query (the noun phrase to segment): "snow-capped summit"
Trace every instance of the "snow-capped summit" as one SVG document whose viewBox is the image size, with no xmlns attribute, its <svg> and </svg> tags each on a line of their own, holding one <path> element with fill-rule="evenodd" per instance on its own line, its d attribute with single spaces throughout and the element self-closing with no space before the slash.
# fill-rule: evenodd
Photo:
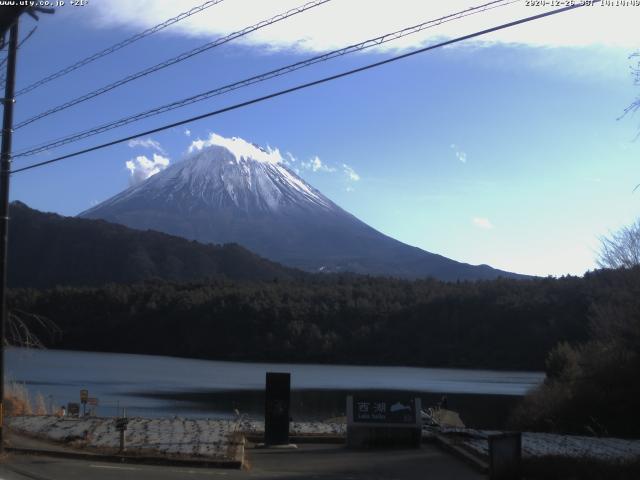
<svg viewBox="0 0 640 480">
<path fill-rule="evenodd" d="M 471 266 L 403 244 L 375 230 L 342 209 L 306 182 L 287 166 L 277 149 L 261 148 L 237 137 L 227 138 L 212 134 L 209 139 L 193 141 L 186 158 L 79 215 L 86 218 L 99 218 L 135 228 L 157 230 L 206 243 L 238 243 L 261 255 L 288 265 L 313 271 L 352 271 L 360 273 L 383 274 L 413 278 L 431 276 L 443 279 L 492 278 L 501 275 L 513 275 L 485 266 Z"/>
<path fill-rule="evenodd" d="M 182 161 L 172 165 L 162 172 L 112 198 L 107 204 L 116 204 L 125 199 L 143 197 L 159 205 L 168 204 L 177 204 L 187 212 L 201 207 L 218 208 L 237 208 L 246 212 L 254 210 L 261 211 L 276 211 L 287 207 L 336 209 L 333 203 L 299 177 L 282 162 L 275 159 L 276 155 L 252 146 L 244 152 L 218 145 L 211 145 L 190 149 L 191 153 Z"/>
<path fill-rule="evenodd" d="M 207 140 L 200 139 L 193 141 L 188 150 L 189 153 L 200 151 L 204 148 L 211 146 L 217 146 L 222 147 L 229 151 L 235 157 L 237 164 L 243 159 L 249 159 L 257 161 L 261 163 L 269 163 L 274 164 L 283 163 L 283 160 L 278 149 L 272 149 L 269 147 L 265 149 L 238 137 L 226 138 L 212 132 Z"/>
</svg>

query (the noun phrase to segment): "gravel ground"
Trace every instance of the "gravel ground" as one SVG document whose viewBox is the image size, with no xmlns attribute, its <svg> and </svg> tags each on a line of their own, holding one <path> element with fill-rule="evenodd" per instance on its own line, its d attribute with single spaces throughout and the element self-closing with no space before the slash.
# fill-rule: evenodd
<svg viewBox="0 0 640 480">
<path fill-rule="evenodd" d="M 635 460 L 640 459 L 640 440 L 634 440 L 600 437 L 593 437 L 525 432 L 522 435 L 522 452 L 523 458 L 537 458 L 551 456 L 558 456 L 574 458 L 586 458 L 616 462 L 616 461 Z M 464 429 L 451 429 L 442 433 L 456 437 L 459 443 L 469 449 L 483 456 L 488 456 L 488 442 L 487 438 L 489 434 L 499 432 Z"/>
<path fill-rule="evenodd" d="M 195 420 L 179 418 L 163 419 L 130 418 L 125 435 L 127 452 L 133 453 L 225 459 L 233 456 L 233 448 L 236 444 L 235 439 L 238 433 L 262 434 L 264 430 L 264 422 L 241 418 L 234 420 Z M 120 435 L 115 426 L 115 419 L 87 417 L 78 419 L 49 416 L 21 416 L 9 419 L 9 425 L 14 431 L 47 440 L 79 448 L 92 448 L 107 452 L 111 452 L 119 448 Z M 319 422 L 293 422 L 290 429 L 292 435 L 344 435 L 347 427 L 343 424 L 331 424 Z"/>
<path fill-rule="evenodd" d="M 224 459 L 232 457 L 238 433 L 261 435 L 264 431 L 264 422 L 242 417 L 236 420 L 196 420 L 179 418 L 161 419 L 130 418 L 126 435 L 127 450 L 132 453 Z M 75 419 L 50 416 L 22 416 L 9 419 L 9 426 L 17 432 L 78 448 L 92 448 L 107 452 L 119 449 L 119 433 L 115 427 L 115 419 L 90 417 Z M 640 440 L 578 436 L 524 432 L 522 436 L 523 458 L 537 458 L 549 456 L 558 456 L 613 461 L 640 459 Z M 446 429 L 442 433 L 471 451 L 483 456 L 488 456 L 488 435 L 500 432 L 468 429 Z M 346 435 L 346 425 L 338 423 L 310 422 L 291 422 L 290 435 Z"/>
<path fill-rule="evenodd" d="M 346 436 L 346 424 L 318 422 L 292 422 L 290 425 L 290 435 L 339 435 Z M 264 434 L 264 421 L 242 419 L 239 424 L 239 430 L 244 433 L 249 434 Z"/>
<path fill-rule="evenodd" d="M 126 448 L 129 453 L 151 454 L 226 459 L 232 456 L 231 447 L 235 445 L 234 434 L 238 432 L 239 423 L 234 421 L 207 420 L 130 418 L 125 434 Z M 8 425 L 17 432 L 80 448 L 92 448 L 107 452 L 111 452 L 119 448 L 120 435 L 115 426 L 115 418 L 88 418 L 76 419 L 47 416 L 24 416 L 12 418 Z"/>
</svg>

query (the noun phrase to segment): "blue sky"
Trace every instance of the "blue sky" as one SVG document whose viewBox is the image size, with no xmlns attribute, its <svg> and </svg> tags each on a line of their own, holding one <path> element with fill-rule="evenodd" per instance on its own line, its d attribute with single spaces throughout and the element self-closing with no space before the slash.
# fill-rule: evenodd
<svg viewBox="0 0 640 480">
<path fill-rule="evenodd" d="M 11 196 L 39 209 L 72 216 L 126 188 L 133 179 L 127 161 L 138 177 L 148 174 L 135 158 L 160 159 L 156 169 L 180 160 L 194 140 L 207 138 L 210 133 L 237 137 L 293 155 L 300 175 L 342 207 L 379 230 L 402 241 L 457 260 L 536 275 L 582 274 L 593 267 L 599 237 L 635 220 L 640 212 L 639 192 L 631 193 L 640 180 L 640 143 L 634 141 L 640 127 L 637 116 L 616 120 L 640 92 L 633 84 L 629 55 L 638 49 L 632 26 L 640 21 L 640 8 L 584 8 L 579 12 L 571 12 L 454 47 L 436 50 L 344 79 L 143 138 L 136 146 L 124 144 L 13 176 Z M 322 52 L 475 5 L 471 2 L 398 2 L 335 0 L 89 101 L 15 131 L 15 151 L 306 58 Z M 226 0 L 219 5 L 17 99 L 15 119 L 19 121 L 127 75 L 302 3 L 289 0 Z M 37 31 L 20 51 L 17 80 L 19 88 L 201 2 L 95 0 L 85 7 L 63 6 L 54 16 L 42 17 Z M 17 167 L 164 124 L 375 61 L 435 41 L 544 11 L 515 4 L 442 26 L 386 46 L 317 65 L 281 78 L 202 102 L 30 158 L 15 160 Z M 36 23 L 27 18 L 20 27 L 24 36 Z"/>
</svg>

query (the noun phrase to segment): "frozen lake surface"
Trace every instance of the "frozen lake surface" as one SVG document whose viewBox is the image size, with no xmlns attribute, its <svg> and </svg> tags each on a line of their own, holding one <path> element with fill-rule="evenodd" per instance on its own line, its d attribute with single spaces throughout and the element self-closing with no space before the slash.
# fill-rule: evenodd
<svg viewBox="0 0 640 480">
<path fill-rule="evenodd" d="M 228 417 L 236 407 L 245 412 L 260 411 L 266 371 L 290 372 L 293 396 L 300 394 L 299 404 L 305 402 L 308 409 L 312 406 L 318 416 L 339 414 L 345 392 L 360 390 L 378 391 L 385 390 L 398 390 L 428 394 L 467 394 L 513 396 L 522 395 L 543 381 L 545 375 L 540 372 L 502 371 L 438 368 L 252 363 L 200 360 L 158 356 L 51 350 L 30 350 L 11 348 L 5 353 L 9 379 L 26 384 L 31 394 L 41 393 L 50 404 L 59 406 L 79 399 L 79 389 L 89 389 L 89 396 L 99 398 L 98 415 L 115 415 L 117 407 L 127 407 L 129 414 L 145 416 L 176 415 Z"/>
</svg>

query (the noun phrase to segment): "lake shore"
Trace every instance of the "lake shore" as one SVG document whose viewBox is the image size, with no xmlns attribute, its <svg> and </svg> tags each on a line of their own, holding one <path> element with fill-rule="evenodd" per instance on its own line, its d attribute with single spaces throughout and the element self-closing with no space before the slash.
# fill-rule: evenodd
<svg viewBox="0 0 640 480">
<path fill-rule="evenodd" d="M 264 390 L 197 390 L 193 391 L 171 392 L 154 391 L 136 392 L 135 395 L 168 402 L 180 407 L 181 415 L 197 414 L 204 415 L 214 412 L 223 412 L 231 417 L 235 409 L 251 418 L 262 419 L 264 414 Z M 522 397 L 513 395 L 463 394 L 442 392 L 434 393 L 407 390 L 393 390 L 393 393 L 408 397 L 421 397 L 423 408 L 437 405 L 442 399 L 442 395 L 446 394 L 448 407 L 459 413 L 466 426 L 479 429 L 508 429 L 509 414 Z M 358 393 L 364 394 L 368 393 L 383 394 L 391 391 L 383 389 L 379 390 L 360 389 L 340 390 L 318 389 L 293 389 L 291 393 L 291 416 L 294 420 L 304 422 L 316 422 L 345 415 L 346 399 L 347 395 Z"/>
</svg>

